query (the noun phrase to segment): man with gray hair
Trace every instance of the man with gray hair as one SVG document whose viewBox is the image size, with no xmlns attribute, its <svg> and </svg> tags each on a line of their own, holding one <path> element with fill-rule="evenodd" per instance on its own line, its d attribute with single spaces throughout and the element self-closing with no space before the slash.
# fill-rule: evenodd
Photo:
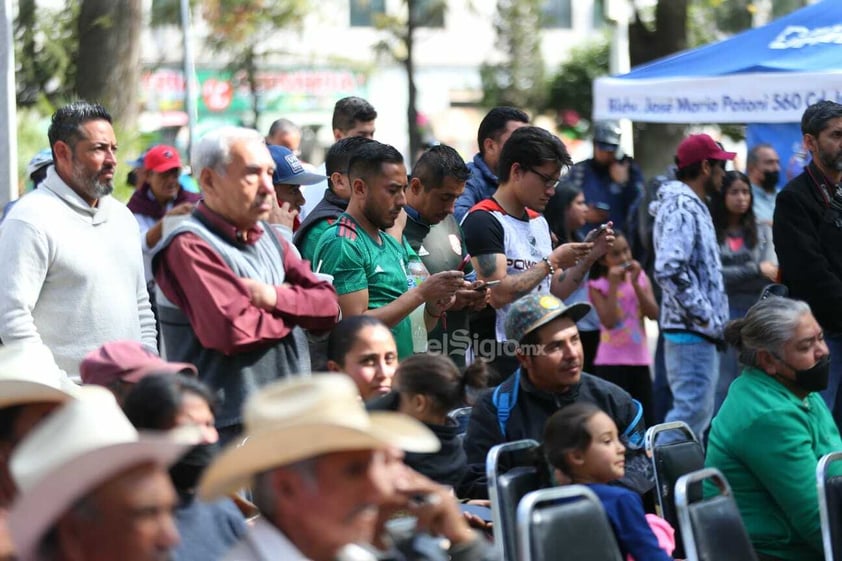
<svg viewBox="0 0 842 561">
<path fill-rule="evenodd" d="M 801 124 L 804 145 L 813 158 L 801 174 L 792 179 L 779 194 L 774 213 L 773 238 L 779 260 L 781 280 L 788 288 L 792 297 L 808 303 L 822 328 L 832 358 L 829 385 L 821 394 L 832 412 L 837 426 L 842 426 L 842 405 L 839 398 L 839 388 L 842 377 L 842 254 L 838 251 L 842 244 L 842 187 L 838 186 L 842 178 L 842 104 L 825 100 L 809 106 L 803 114 Z"/>
<path fill-rule="evenodd" d="M 191 214 L 164 238 L 161 250 L 153 260 L 163 338 L 169 360 L 196 364 L 202 380 L 216 390 L 220 403 L 216 419 L 223 441 L 240 433 L 242 404 L 252 391 L 276 379 L 291 375 L 307 375 L 311 371 L 308 345 L 302 329 L 329 331 L 339 318 L 339 305 L 334 287 L 315 276 L 283 237 L 265 221 L 277 205 L 272 179 L 275 164 L 261 136 L 254 130 L 227 126 L 208 133 L 198 142 L 191 163 L 205 198 Z"/>
<path fill-rule="evenodd" d="M 441 443 L 425 425 L 399 412 L 367 412 L 351 379 L 341 374 L 324 374 L 307 379 L 279 381 L 260 390 L 245 404 L 245 442 L 226 447 L 205 471 L 198 491 L 203 500 L 213 500 L 251 484 L 254 501 L 262 514 L 243 539 L 223 558 L 227 561 L 267 561 L 273 559 L 332 561 L 339 559 L 418 559 L 411 555 L 400 557 L 389 555 L 398 551 L 374 551 L 373 545 L 386 545 L 381 539 L 386 532 L 395 548 L 398 534 L 382 524 L 387 514 L 399 511 L 416 518 L 415 531 L 439 535 L 450 541 L 449 551 L 421 557 L 425 559 L 441 558 L 456 561 L 498 561 L 486 540 L 470 529 L 449 489 L 410 471 L 401 462 L 402 450 L 424 453 L 437 452 Z"/>
<path fill-rule="evenodd" d="M 77 101 L 56 110 L 48 132 L 54 163 L 48 167 L 46 178 L 38 189 L 23 199 L 8 213 L 0 230 L 0 339 L 5 344 L 15 341 L 43 342 L 53 353 L 60 368 L 74 376 L 86 354 L 108 341 L 117 339 L 139 341 L 151 350 L 157 350 L 155 320 L 148 299 L 137 223 L 126 206 L 110 196 L 117 164 L 117 142 L 109 114 L 103 106 Z"/>
</svg>

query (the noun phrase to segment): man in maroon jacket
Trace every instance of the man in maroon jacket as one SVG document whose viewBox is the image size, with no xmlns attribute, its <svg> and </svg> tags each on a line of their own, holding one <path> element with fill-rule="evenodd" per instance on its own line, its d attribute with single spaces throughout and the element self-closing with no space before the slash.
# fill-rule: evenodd
<svg viewBox="0 0 842 561">
<path fill-rule="evenodd" d="M 324 331 L 332 328 L 340 316 L 337 296 L 331 284 L 316 277 L 287 242 L 266 220 L 277 205 L 272 180 L 274 162 L 259 133 L 249 129 L 226 127 L 210 132 L 198 142 L 191 164 L 205 197 L 190 216 L 163 237 L 162 248 L 153 261 L 165 353 L 169 360 L 196 364 L 201 379 L 218 392 L 219 404 L 216 420 L 222 439 L 230 439 L 241 432 L 243 402 L 256 389 L 276 379 L 288 376 L 310 375 L 310 360 L 306 337 L 302 330 Z"/>
</svg>

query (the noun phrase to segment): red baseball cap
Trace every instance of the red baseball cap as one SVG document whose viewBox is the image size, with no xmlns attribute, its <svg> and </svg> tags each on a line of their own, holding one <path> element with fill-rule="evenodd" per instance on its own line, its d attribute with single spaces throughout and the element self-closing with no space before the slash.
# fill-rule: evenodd
<svg viewBox="0 0 842 561">
<path fill-rule="evenodd" d="M 182 165 L 179 154 L 176 148 L 166 145 L 157 145 L 150 149 L 144 157 L 143 165 L 146 170 L 158 173 L 164 172 L 176 168 L 180 169 Z"/>
<path fill-rule="evenodd" d="M 197 369 L 193 364 L 185 363 L 167 362 L 136 341 L 112 341 L 105 344 L 86 355 L 80 365 L 80 375 L 84 384 L 92 384 L 107 386 L 117 380 L 133 383 L 152 373 L 183 373 L 197 376 Z"/>
<path fill-rule="evenodd" d="M 682 141 L 678 147 L 676 154 L 678 168 L 684 168 L 695 163 L 707 160 L 733 160 L 737 153 L 724 151 L 708 134 L 697 134 L 691 135 Z"/>
</svg>

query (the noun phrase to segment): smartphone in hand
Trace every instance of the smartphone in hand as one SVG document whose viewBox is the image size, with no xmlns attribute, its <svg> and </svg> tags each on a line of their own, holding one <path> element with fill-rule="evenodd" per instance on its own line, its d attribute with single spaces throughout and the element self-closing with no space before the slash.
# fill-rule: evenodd
<svg viewBox="0 0 842 561">
<path fill-rule="evenodd" d="M 479 290 L 483 290 L 497 285 L 502 281 L 498 279 L 498 280 L 487 281 L 482 285 L 473 289 L 479 291 Z"/>
<path fill-rule="evenodd" d="M 587 242 L 592 242 L 596 240 L 599 236 L 603 235 L 607 232 L 608 228 L 608 223 L 605 223 L 590 231 L 586 237 L 584 241 Z"/>
</svg>

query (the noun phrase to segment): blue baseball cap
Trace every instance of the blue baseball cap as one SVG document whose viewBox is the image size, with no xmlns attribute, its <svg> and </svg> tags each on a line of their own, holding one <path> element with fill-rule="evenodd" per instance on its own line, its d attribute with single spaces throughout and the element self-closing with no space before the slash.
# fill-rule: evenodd
<svg viewBox="0 0 842 561">
<path fill-rule="evenodd" d="M 127 160 L 126 163 L 133 169 L 140 168 L 144 168 L 144 160 L 148 150 L 142 152 L 136 159 Z"/>
<path fill-rule="evenodd" d="M 273 184 L 310 185 L 326 180 L 326 176 L 307 171 L 294 153 L 286 147 L 274 145 L 270 145 L 268 148 L 275 163 L 276 168 L 273 174 Z"/>
</svg>

